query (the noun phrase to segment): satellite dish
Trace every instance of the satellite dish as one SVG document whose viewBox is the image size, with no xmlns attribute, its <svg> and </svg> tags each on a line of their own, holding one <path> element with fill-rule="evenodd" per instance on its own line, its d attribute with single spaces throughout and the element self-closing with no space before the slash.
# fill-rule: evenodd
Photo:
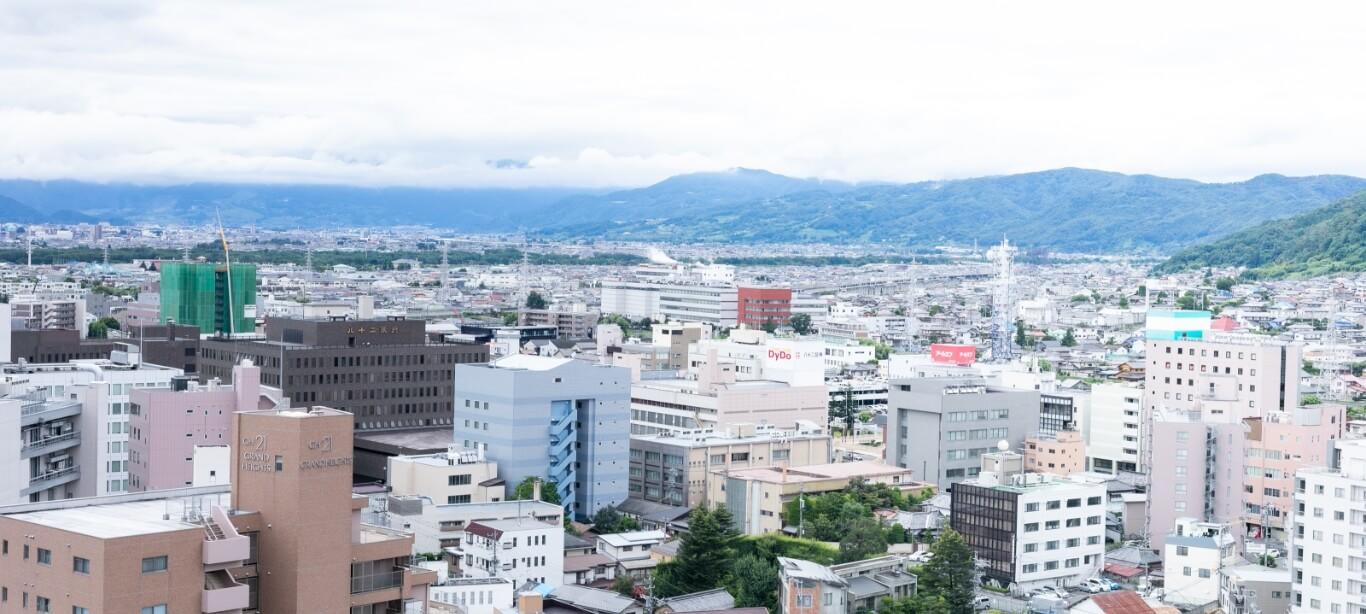
<svg viewBox="0 0 1366 614">
<path fill-rule="evenodd" d="M 1009 451 L 1010 447 L 1010 443 L 1006 440 L 1000 440 L 996 446 L 999 451 L 1004 452 Z"/>
</svg>

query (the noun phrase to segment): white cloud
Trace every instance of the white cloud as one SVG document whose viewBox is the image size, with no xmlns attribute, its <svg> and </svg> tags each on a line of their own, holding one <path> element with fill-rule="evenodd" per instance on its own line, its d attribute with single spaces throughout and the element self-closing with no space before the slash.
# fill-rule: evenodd
<svg viewBox="0 0 1366 614">
<path fill-rule="evenodd" d="M 1163 2 L 1130 5 L 1091 2 L 847 3 L 812 2 L 554 3 L 487 1 L 384 4 L 339 2 L 125 3 L 10 0 L 0 10 L 0 176 L 165 182 L 197 180 L 439 185 L 637 185 L 682 172 L 742 166 L 837 179 L 906 181 L 1078 166 L 1226 181 L 1265 172 L 1366 174 L 1366 122 L 1359 121 L 1366 83 L 1356 78 L 1366 45 L 1357 28 L 1366 11 L 1359 3 Z"/>
</svg>

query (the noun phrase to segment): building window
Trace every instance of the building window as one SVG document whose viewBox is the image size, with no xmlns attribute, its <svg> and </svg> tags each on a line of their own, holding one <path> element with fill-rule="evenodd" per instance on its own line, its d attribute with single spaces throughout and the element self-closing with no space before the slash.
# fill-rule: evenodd
<svg viewBox="0 0 1366 614">
<path fill-rule="evenodd" d="M 91 614 L 87 608 L 78 606 L 72 606 L 72 614 Z"/>
<path fill-rule="evenodd" d="M 51 604 L 48 598 L 41 596 L 36 596 L 36 611 L 42 613 L 51 613 Z"/>
<path fill-rule="evenodd" d="M 167 607 L 164 603 L 152 606 L 142 607 L 140 614 L 167 614 Z"/>
<path fill-rule="evenodd" d="M 168 560 L 167 556 L 161 556 L 142 558 L 142 574 L 167 571 Z M 144 612 L 148 609 L 144 607 Z"/>
<path fill-rule="evenodd" d="M 73 557 L 73 571 L 77 573 L 86 574 L 90 574 L 90 561 L 81 557 Z"/>
<path fill-rule="evenodd" d="M 448 497 L 447 504 L 463 504 L 471 502 L 471 495 L 453 495 Z"/>
<path fill-rule="evenodd" d="M 454 475 L 448 476 L 448 486 L 468 485 L 472 483 L 472 478 L 470 474 L 462 474 L 460 475 Z"/>
<path fill-rule="evenodd" d="M 50 550 L 43 548 L 37 548 L 37 563 L 50 566 L 52 557 Z"/>
<path fill-rule="evenodd" d="M 275 472 L 283 472 L 284 462 L 283 456 L 279 455 L 275 455 Z"/>
</svg>

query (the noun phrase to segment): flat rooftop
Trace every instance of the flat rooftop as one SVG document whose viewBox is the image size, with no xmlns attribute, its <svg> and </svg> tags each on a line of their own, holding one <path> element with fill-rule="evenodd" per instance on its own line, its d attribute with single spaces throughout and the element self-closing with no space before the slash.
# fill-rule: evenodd
<svg viewBox="0 0 1366 614">
<path fill-rule="evenodd" d="M 73 499 L 35 504 L 26 504 L 0 508 L 0 514 L 9 519 L 102 539 L 109 539 L 192 530 L 202 530 L 201 525 L 187 517 L 187 512 L 208 513 L 212 506 L 219 505 L 227 509 L 230 505 L 230 494 L 227 486 L 219 487 L 181 489 L 105 497 Z"/>
<path fill-rule="evenodd" d="M 876 461 L 858 461 L 854 462 L 813 465 L 792 468 L 766 467 L 726 471 L 715 471 L 731 477 L 774 483 L 795 483 L 810 482 L 834 479 L 850 479 L 860 477 L 874 477 L 911 474 L 911 470 L 890 465 Z M 911 485 L 916 483 L 907 481 L 902 485 Z"/>
<path fill-rule="evenodd" d="M 430 428 L 375 432 L 357 432 L 354 436 L 354 447 L 394 455 L 413 455 L 439 453 L 444 453 L 454 441 L 452 426 Z"/>
</svg>

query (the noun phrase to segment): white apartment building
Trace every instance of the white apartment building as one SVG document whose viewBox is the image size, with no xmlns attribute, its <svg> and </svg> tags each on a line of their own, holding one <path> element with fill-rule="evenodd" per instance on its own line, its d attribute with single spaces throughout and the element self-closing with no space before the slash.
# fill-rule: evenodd
<svg viewBox="0 0 1366 614">
<path fill-rule="evenodd" d="M 496 577 L 511 580 L 517 587 L 529 582 L 557 586 L 563 581 L 563 558 L 564 529 L 562 524 L 552 524 L 531 518 L 524 517 L 505 520 L 474 521 L 465 527 L 465 542 L 449 551 L 460 558 L 461 572 L 468 577 Z"/>
<path fill-rule="evenodd" d="M 398 496 L 414 495 L 427 497 L 434 502 L 448 504 L 496 502 L 504 498 L 506 489 L 503 481 L 497 476 L 497 463 L 486 460 L 482 449 L 467 449 L 452 445 L 446 453 L 389 457 L 387 475 L 391 494 Z"/>
<path fill-rule="evenodd" d="M 1174 530 L 1166 537 L 1164 546 L 1163 567 L 1165 574 L 1163 601 L 1169 604 L 1199 606 L 1218 600 L 1220 596 L 1220 569 L 1225 566 L 1232 566 L 1242 561 L 1236 551 L 1236 540 L 1227 524 L 1203 522 L 1189 516 L 1176 519 Z"/>
<path fill-rule="evenodd" d="M 130 393 L 135 389 L 154 388 L 170 388 L 172 378 L 183 374 L 180 370 L 141 362 L 135 347 L 133 351 L 116 351 L 110 359 L 79 360 L 58 364 L 3 365 L 0 369 L 0 384 L 9 384 L 11 394 L 39 393 L 48 398 L 75 399 L 83 404 L 81 429 L 84 433 L 83 440 L 93 444 L 84 451 L 83 456 L 89 463 L 80 470 L 85 479 L 93 479 L 95 488 L 91 495 L 101 496 L 126 492 L 128 487 Z"/>
<path fill-rule="evenodd" d="M 466 540 L 466 529 L 471 522 L 527 518 L 563 527 L 564 510 L 561 506 L 537 500 L 507 500 L 495 502 L 460 504 L 442 504 L 421 496 L 394 496 L 387 499 L 384 513 L 371 521 L 376 524 L 401 529 L 414 535 L 414 552 L 421 554 L 441 553 L 449 548 L 459 548 Z"/>
<path fill-rule="evenodd" d="M 1292 614 L 1366 614 L 1366 439 L 1337 441 L 1337 461 L 1332 468 L 1302 469 L 1296 473 L 1295 508 L 1292 512 L 1288 555 L 1292 571 L 1293 596 L 1291 610 Z"/>
<path fill-rule="evenodd" d="M 1049 474 L 1019 473 L 1002 477 L 995 472 L 984 470 L 977 479 L 956 483 L 951 493 L 951 526 L 963 536 L 985 569 L 985 575 L 1004 586 L 1014 585 L 1021 592 L 1044 586 L 1073 586 L 1099 573 L 1104 564 L 1105 538 L 1106 489 L 1103 482 L 1078 476 L 1065 478 Z M 984 469 L 989 460 L 990 455 L 984 455 Z"/>
<path fill-rule="evenodd" d="M 840 372 L 849 367 L 867 364 L 876 360 L 875 347 L 870 345 L 862 345 L 854 343 L 834 342 L 826 342 L 824 349 L 824 366 L 827 371 Z"/>
<path fill-rule="evenodd" d="M 603 535 L 598 536 L 597 541 L 598 553 L 606 556 L 615 561 L 624 561 L 651 558 L 651 548 L 669 540 L 669 536 L 663 531 L 656 530 L 652 531 L 636 531 Z"/>
<path fill-rule="evenodd" d="M 505 578 L 454 578 L 440 584 L 428 586 L 428 601 L 458 606 L 466 614 L 493 614 L 507 610 L 509 604 L 513 603 L 516 586 L 513 582 Z"/>
<path fill-rule="evenodd" d="M 1146 471 L 1143 461 L 1143 444 L 1142 431 L 1144 390 L 1138 386 L 1106 383 L 1093 386 L 1090 395 L 1089 415 L 1083 419 L 1084 436 L 1087 442 L 1087 469 L 1092 471 L 1114 475 L 1121 473 L 1137 474 Z"/>
<path fill-rule="evenodd" d="M 781 382 L 796 386 L 824 385 L 824 373 L 825 343 L 777 337 L 758 330 L 733 330 L 726 339 L 703 339 L 693 344 L 690 350 L 688 369 L 694 376 L 705 363 L 718 361 L 734 365 L 735 380 L 768 380 Z M 714 351 L 716 360 L 710 359 Z"/>
</svg>

